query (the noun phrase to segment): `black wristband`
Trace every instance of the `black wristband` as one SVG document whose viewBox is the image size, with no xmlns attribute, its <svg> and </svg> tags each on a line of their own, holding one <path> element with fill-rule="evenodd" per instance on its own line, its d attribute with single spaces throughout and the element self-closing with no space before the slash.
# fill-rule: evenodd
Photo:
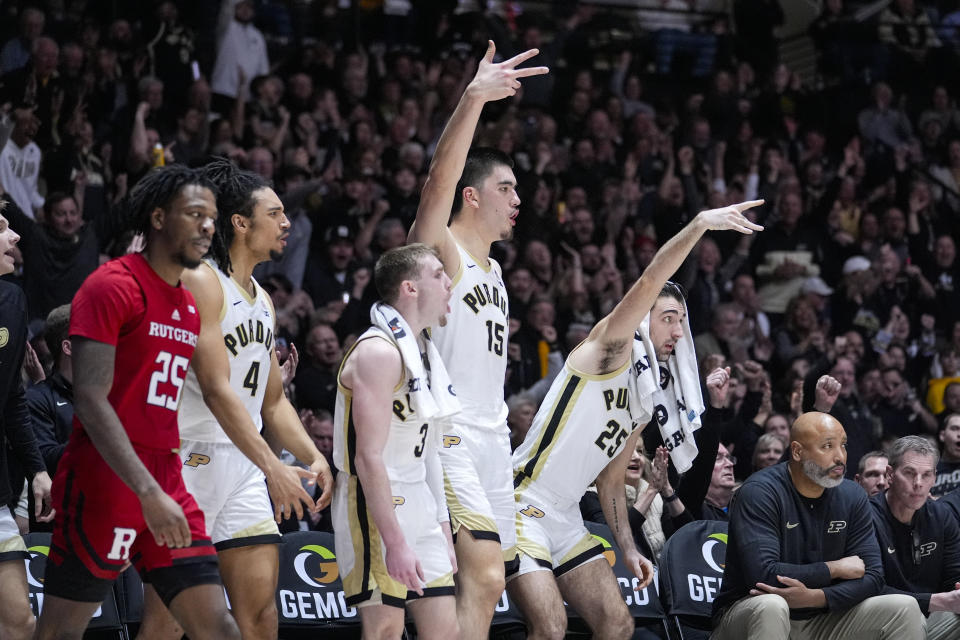
<svg viewBox="0 0 960 640">
<path fill-rule="evenodd" d="M 667 497 L 663 497 L 661 496 L 664 503 L 670 503 L 675 501 L 679 499 L 679 498 L 676 492 L 674 492 L 671 496 Z"/>
</svg>

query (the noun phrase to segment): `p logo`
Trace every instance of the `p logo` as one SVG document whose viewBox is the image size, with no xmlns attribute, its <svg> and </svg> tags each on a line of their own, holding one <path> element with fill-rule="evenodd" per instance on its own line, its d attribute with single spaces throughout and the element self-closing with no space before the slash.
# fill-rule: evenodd
<svg viewBox="0 0 960 640">
<path fill-rule="evenodd" d="M 295 571 L 300 579 L 309 586 L 320 588 L 337 580 L 339 575 L 335 554 L 325 547 L 320 545 L 304 545 L 295 557 L 293 562 Z"/>
<path fill-rule="evenodd" d="M 545 512 L 538 508 L 531 505 L 528 505 L 527 507 L 520 511 L 521 514 L 532 518 L 544 518 Z"/>
<path fill-rule="evenodd" d="M 827 533 L 838 533 L 847 527 L 847 523 L 844 521 L 830 521 Z"/>
<path fill-rule="evenodd" d="M 392 503 L 395 507 L 398 506 L 405 504 L 405 498 L 402 496 L 392 496 Z"/>
<path fill-rule="evenodd" d="M 197 453 L 190 453 L 188 459 L 184 462 L 184 466 L 187 466 L 195 468 L 200 467 L 198 466 L 209 464 L 211 459 L 208 455 Z"/>
<path fill-rule="evenodd" d="M 458 436 L 450 435 L 443 435 L 443 447 L 448 448 L 459 445 L 462 439 Z"/>
</svg>

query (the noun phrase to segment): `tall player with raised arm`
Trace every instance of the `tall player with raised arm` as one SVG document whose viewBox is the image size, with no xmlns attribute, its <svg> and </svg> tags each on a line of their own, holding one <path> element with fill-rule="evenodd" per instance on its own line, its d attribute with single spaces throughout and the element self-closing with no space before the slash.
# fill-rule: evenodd
<svg viewBox="0 0 960 640">
<path fill-rule="evenodd" d="M 153 586 L 191 638 L 240 639 L 238 628 L 227 610 L 219 575 L 215 550 L 205 530 L 203 515 L 182 481 L 177 415 L 184 379 L 201 329 L 194 297 L 179 283 L 184 270 L 197 267 L 210 246 L 217 210 L 210 183 L 194 170 L 172 164 L 148 173 L 133 189 L 128 200 L 133 228 L 146 236 L 144 253 L 133 253 L 103 265 L 86 279 L 72 302 L 70 331 L 75 370 L 83 373 L 74 378 L 75 410 L 74 427 L 54 479 L 53 495 L 57 513 L 45 578 L 45 596 L 36 639 L 80 639 L 88 622 L 129 561 Z"/>
<path fill-rule="evenodd" d="M 184 273 L 183 282 L 194 295 L 201 320 L 200 338 L 187 376 L 179 419 L 184 482 L 205 515 L 207 531 L 215 545 L 232 612 L 244 638 L 277 638 L 278 622 L 275 598 L 279 564 L 278 544 L 281 540 L 277 524 L 285 512 L 302 518 L 302 503 L 315 510 L 315 505 L 301 485 L 301 476 L 322 482 L 320 509 L 330 502 L 333 481 L 330 469 L 301 424 L 297 413 L 283 393 L 280 368 L 273 344 L 277 318 L 270 298 L 251 275 L 255 265 L 282 255 L 290 225 L 278 196 L 258 174 L 238 170 L 227 160 L 216 160 L 201 170 L 217 187 L 218 216 L 211 254 L 197 269 Z M 141 636 L 149 638 L 180 638 L 183 634 L 152 589 L 147 588 Z M 265 428 L 278 444 L 311 465 L 309 471 L 282 464 L 261 434 Z M 268 490 L 276 507 L 272 513 Z"/>
<path fill-rule="evenodd" d="M 504 588 L 504 574 L 516 571 L 517 563 L 509 436 L 503 392 L 507 357 L 508 300 L 499 265 L 489 257 L 491 243 L 511 238 L 520 201 L 510 158 L 495 149 L 469 150 L 484 104 L 514 95 L 523 77 L 548 73 L 547 67 L 516 68 L 539 53 L 534 48 L 503 62 L 494 64 L 495 47 L 492 41 L 441 136 L 431 164 L 409 240 L 437 248 L 446 273 L 453 279 L 452 310 L 445 326 L 433 328 L 433 336 L 464 410 L 445 431 L 441 452 L 451 524 L 456 535 L 457 573 L 457 613 L 464 638 L 486 638 L 496 603 Z"/>
</svg>

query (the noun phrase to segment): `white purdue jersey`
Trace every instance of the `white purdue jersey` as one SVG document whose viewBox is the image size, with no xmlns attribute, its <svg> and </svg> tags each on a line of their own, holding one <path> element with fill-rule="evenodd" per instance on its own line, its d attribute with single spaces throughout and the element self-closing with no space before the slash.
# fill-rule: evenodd
<svg viewBox="0 0 960 640">
<path fill-rule="evenodd" d="M 576 503 L 596 477 L 622 449 L 633 428 L 629 405 L 628 383 L 630 368 L 629 360 L 617 371 L 603 375 L 582 374 L 566 364 L 554 381 L 534 419 L 524 441 L 513 454 L 514 486 L 519 491 L 534 486 L 560 498 Z"/>
<path fill-rule="evenodd" d="M 431 427 L 428 421 L 420 419 L 411 406 L 408 390 L 409 376 L 407 369 L 403 366 L 403 377 L 394 390 L 388 439 L 383 450 L 382 456 L 390 481 L 408 483 L 426 481 L 426 467 L 423 455 L 426 449 L 436 450 L 439 445 L 439 428 Z M 334 420 L 334 440 L 333 459 L 338 470 L 355 476 L 356 434 L 352 412 L 352 391 L 342 384 L 338 373 L 338 390 L 336 400 Z M 383 339 L 394 345 L 394 341 L 378 328 L 372 326 L 360 337 L 343 359 L 344 364 L 358 343 L 367 339 Z"/>
<path fill-rule="evenodd" d="M 240 285 L 220 270 L 216 264 L 208 260 L 209 265 L 219 278 L 224 301 L 220 314 L 220 326 L 230 366 L 230 381 L 232 389 L 237 393 L 258 429 L 262 429 L 261 410 L 271 366 L 275 321 L 275 313 L 267 293 L 253 280 L 257 296 L 252 299 Z M 191 365 L 187 373 L 179 415 L 180 437 L 185 440 L 226 443 L 231 442 L 204 401 L 195 372 Z"/>
<path fill-rule="evenodd" d="M 507 344 L 509 329 L 509 313 L 507 295 L 499 264 L 491 258 L 489 267 L 483 264 L 457 244 L 461 265 L 453 280 L 450 312 L 444 327 L 432 327 L 431 336 L 441 356 L 462 408 L 460 418 L 472 425 L 500 429 L 504 428 L 507 412 L 503 391 L 507 361 Z"/>
</svg>

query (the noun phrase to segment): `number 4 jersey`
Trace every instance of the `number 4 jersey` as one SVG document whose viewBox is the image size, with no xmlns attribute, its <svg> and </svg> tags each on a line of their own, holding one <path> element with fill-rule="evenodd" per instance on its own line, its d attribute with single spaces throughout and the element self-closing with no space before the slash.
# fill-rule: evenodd
<svg viewBox="0 0 960 640">
<path fill-rule="evenodd" d="M 223 294 L 223 303 L 220 313 L 220 327 L 230 367 L 230 384 L 240 398 L 258 429 L 262 429 L 261 411 L 271 365 L 275 320 L 274 310 L 267 293 L 253 280 L 256 296 L 252 298 L 238 283 L 209 261 L 206 266 L 201 264 L 200 269 L 210 268 L 217 275 Z M 195 372 L 191 367 L 187 374 L 185 391 L 179 417 L 181 438 L 185 440 L 226 444 L 231 442 L 205 403 Z"/>
<path fill-rule="evenodd" d="M 200 319 L 190 292 L 180 285 L 172 286 L 160 278 L 140 254 L 131 254 L 104 264 L 86 279 L 72 301 L 70 335 L 115 346 L 113 384 L 108 397 L 133 445 L 138 448 L 171 451 L 179 446 L 177 412 L 184 380 L 200 329 Z M 76 416 L 70 446 L 79 438 L 87 437 L 80 420 Z M 74 376 L 83 376 L 85 372 L 76 370 Z"/>
<path fill-rule="evenodd" d="M 538 411 L 524 441 L 513 454 L 514 486 L 518 492 L 533 486 L 561 499 L 576 503 L 596 477 L 622 449 L 632 430 L 632 420 L 629 408 L 628 393 L 629 361 L 618 370 L 604 375 L 590 375 L 579 372 L 566 363 L 552 385 Z"/>
</svg>

